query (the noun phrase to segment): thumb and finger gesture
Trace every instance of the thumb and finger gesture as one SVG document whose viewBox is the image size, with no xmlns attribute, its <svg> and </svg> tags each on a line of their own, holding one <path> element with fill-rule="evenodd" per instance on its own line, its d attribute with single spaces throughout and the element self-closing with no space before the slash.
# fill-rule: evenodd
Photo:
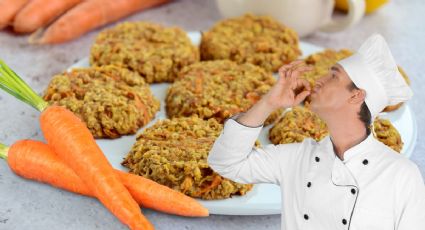
<svg viewBox="0 0 425 230">
<path fill-rule="evenodd" d="M 310 86 L 309 82 L 304 79 L 301 79 L 300 76 L 304 73 L 312 70 L 312 66 L 307 66 L 302 60 L 298 60 L 291 63 L 287 65 L 283 66 L 279 69 L 279 79 L 275 86 L 270 90 L 271 98 L 269 98 L 275 102 L 271 103 L 279 107 L 290 107 L 298 104 L 302 102 L 310 93 Z"/>
</svg>

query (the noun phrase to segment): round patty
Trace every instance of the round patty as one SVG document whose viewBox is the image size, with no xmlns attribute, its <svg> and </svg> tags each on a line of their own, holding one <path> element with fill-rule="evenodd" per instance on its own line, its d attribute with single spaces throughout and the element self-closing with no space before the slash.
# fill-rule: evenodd
<svg viewBox="0 0 425 230">
<path fill-rule="evenodd" d="M 168 117 L 181 117 L 190 116 L 195 114 L 203 119 L 216 118 L 221 124 L 227 118 L 233 115 L 247 110 L 265 94 L 276 81 L 272 75 L 261 68 L 248 63 L 244 64 L 240 64 L 227 60 L 219 60 L 213 61 L 199 62 L 184 68 L 179 74 L 178 79 L 168 88 L 166 99 L 166 108 Z"/>
<path fill-rule="evenodd" d="M 256 16 L 248 14 L 243 16 L 224 20 L 217 23 L 209 30 L 203 33 L 200 47 L 201 59 L 206 60 L 228 59 L 240 63 L 249 63 L 260 66 L 270 72 L 275 72 L 283 65 L 296 59 L 300 56 L 301 52 L 299 47 L 298 36 L 294 30 L 283 25 L 279 22 L 268 16 Z"/>
<path fill-rule="evenodd" d="M 318 117 L 319 116 L 306 107 L 296 106 L 284 114 L 274 125 L 269 132 L 269 139 L 274 144 L 281 144 L 301 142 L 306 138 L 311 138 L 319 141 L 329 134 L 326 123 Z M 374 120 L 373 126 L 374 130 L 373 136 L 378 140 L 391 148 L 397 152 L 400 152 L 403 146 L 403 142 L 399 133 L 389 120 L 380 118 L 379 117 Z"/>
<path fill-rule="evenodd" d="M 186 117 L 184 118 L 178 118 L 161 120 L 152 126 L 143 131 L 137 138 L 136 142 L 126 157 L 122 164 L 130 169 L 130 172 L 153 180 L 159 183 L 193 197 L 211 200 L 228 198 L 234 195 L 245 195 L 253 186 L 249 184 L 240 184 L 229 180 L 222 177 L 213 171 L 207 164 L 207 156 L 215 140 L 219 136 L 223 126 L 214 119 L 207 120 L 203 120 L 197 117 Z"/>
<path fill-rule="evenodd" d="M 400 153 L 402 149 L 404 144 L 398 131 L 392 124 L 390 120 L 386 119 L 378 118 L 376 118 L 373 124 L 374 128 L 374 137 L 397 152 L 399 152 Z"/>
<path fill-rule="evenodd" d="M 77 69 L 54 76 L 45 91 L 43 98 L 50 103 L 64 106 L 81 118 L 85 123 L 95 138 L 115 138 L 125 135 L 136 133 L 139 128 L 145 125 L 154 118 L 155 114 L 159 109 L 160 103 L 152 94 L 148 84 L 136 73 L 126 69 L 110 65 L 108 66 L 94 67 Z"/>
<path fill-rule="evenodd" d="M 318 116 L 310 110 L 304 107 L 299 106 L 295 106 L 290 110 L 285 113 L 274 125 L 269 131 L 269 137 L 270 141 L 274 144 L 282 144 L 298 142 L 302 142 L 306 138 L 312 138 L 319 141 L 328 134 L 327 126 Z"/>
<path fill-rule="evenodd" d="M 98 66 L 112 64 L 130 69 L 139 73 L 144 78 L 147 83 L 162 82 L 172 82 L 182 67 L 199 61 L 199 52 L 197 47 L 193 45 L 185 32 L 179 28 L 171 28 L 147 22 L 125 22 L 114 27 L 103 31 L 98 35 L 94 44 L 91 49 L 90 60 L 91 65 Z"/>
</svg>

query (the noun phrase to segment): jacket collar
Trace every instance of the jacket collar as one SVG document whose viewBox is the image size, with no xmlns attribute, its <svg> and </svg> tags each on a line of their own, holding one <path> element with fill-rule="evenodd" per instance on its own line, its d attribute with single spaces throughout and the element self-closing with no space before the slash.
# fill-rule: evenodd
<svg viewBox="0 0 425 230">
<path fill-rule="evenodd" d="M 342 186 L 358 186 L 355 173 L 359 170 L 355 170 L 355 166 L 364 166 L 368 164 L 367 160 L 375 148 L 376 140 L 371 133 L 365 140 L 347 150 L 344 154 L 344 161 L 338 158 L 334 151 L 332 142 L 330 136 L 325 137 L 325 139 L 320 142 L 324 150 L 330 154 L 328 155 L 334 158 L 332 168 L 332 172 L 331 177 L 332 181 L 335 185 Z"/>
<path fill-rule="evenodd" d="M 344 159 L 343 162 L 345 164 L 369 152 L 372 152 L 373 150 L 372 146 L 374 145 L 375 141 L 373 134 L 369 134 L 369 136 L 361 142 L 358 144 L 345 151 L 344 155 L 343 156 Z"/>
</svg>

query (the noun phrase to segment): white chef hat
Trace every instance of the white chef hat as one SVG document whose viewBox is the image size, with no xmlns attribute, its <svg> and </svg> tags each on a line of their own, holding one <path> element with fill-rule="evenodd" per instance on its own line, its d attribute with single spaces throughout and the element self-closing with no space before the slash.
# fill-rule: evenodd
<svg viewBox="0 0 425 230">
<path fill-rule="evenodd" d="M 366 95 L 365 102 L 371 112 L 372 120 L 388 105 L 394 105 L 398 103 L 406 101 L 412 97 L 413 93 L 400 73 L 389 48 L 384 38 L 379 34 L 374 34 L 366 40 L 355 54 L 338 62 L 342 66 L 356 86 L 366 91 Z"/>
</svg>

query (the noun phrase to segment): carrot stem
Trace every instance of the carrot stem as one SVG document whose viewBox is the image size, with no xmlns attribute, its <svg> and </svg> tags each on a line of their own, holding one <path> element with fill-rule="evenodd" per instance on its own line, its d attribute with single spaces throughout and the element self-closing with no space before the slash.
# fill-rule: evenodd
<svg viewBox="0 0 425 230">
<path fill-rule="evenodd" d="M 48 106 L 48 103 L 45 101 L 38 95 L 9 67 L 0 59 L 0 88 L 20 100 L 28 104 L 41 112 Z"/>
<path fill-rule="evenodd" d="M 5 145 L 0 143 L 0 158 L 7 160 L 9 147 Z"/>
</svg>

